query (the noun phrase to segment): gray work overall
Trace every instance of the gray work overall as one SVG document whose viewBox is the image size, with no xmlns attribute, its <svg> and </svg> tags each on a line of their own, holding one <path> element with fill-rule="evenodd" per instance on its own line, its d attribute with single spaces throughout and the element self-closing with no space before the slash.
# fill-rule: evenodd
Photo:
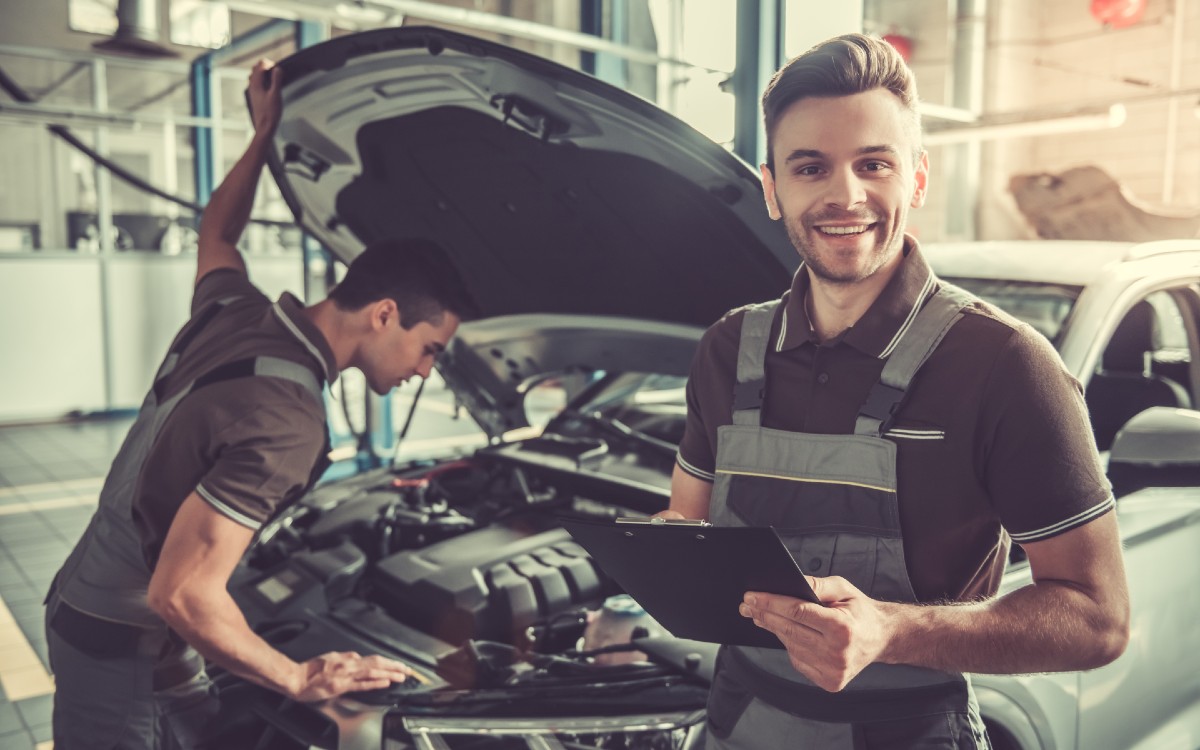
<svg viewBox="0 0 1200 750">
<path fill-rule="evenodd" d="M 155 376 L 154 383 L 113 463 L 100 494 L 98 508 L 81 539 L 59 571 L 47 597 L 46 619 L 51 665 L 58 681 L 53 721 L 56 748 L 193 748 L 218 708 L 199 655 L 172 633 L 147 603 L 147 589 L 152 574 L 133 516 L 132 501 L 142 466 L 170 414 L 185 397 L 211 384 L 241 377 L 276 377 L 301 384 L 324 408 L 323 385 L 310 368 L 287 360 L 266 356 L 233 361 L 215 367 L 162 402 L 167 380 L 188 344 L 235 297 L 215 301 L 196 314 L 180 332 Z M 323 457 L 311 474 L 309 487 L 327 466 Z"/>
<path fill-rule="evenodd" d="M 761 415 L 771 323 L 779 301 L 748 308 L 743 323 L 737 364 L 733 424 L 720 427 L 709 519 L 717 526 L 774 526 L 805 573 L 818 576 L 841 575 L 873 599 L 913 603 L 917 599 L 907 574 L 899 516 L 896 471 L 896 445 L 883 437 L 916 371 L 958 319 L 969 298 L 957 289 L 944 287 L 925 304 L 886 362 L 880 378 L 860 410 L 853 435 L 807 434 L 761 427 Z M 811 748 L 818 750 L 903 750 L 908 748 L 985 749 L 988 744 L 968 677 L 906 665 L 871 664 L 840 693 L 826 692 L 795 671 L 783 649 L 726 646 L 721 649 L 709 701 L 708 750 Z"/>
</svg>

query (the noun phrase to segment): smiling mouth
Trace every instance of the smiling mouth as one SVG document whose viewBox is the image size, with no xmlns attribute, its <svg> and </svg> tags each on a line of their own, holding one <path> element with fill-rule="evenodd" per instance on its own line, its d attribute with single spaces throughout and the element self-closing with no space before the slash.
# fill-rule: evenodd
<svg viewBox="0 0 1200 750">
<path fill-rule="evenodd" d="M 864 233 L 871 228 L 872 224 L 862 224 L 864 225 L 844 226 L 819 226 L 815 228 L 823 234 L 838 236 L 855 235 Z"/>
</svg>

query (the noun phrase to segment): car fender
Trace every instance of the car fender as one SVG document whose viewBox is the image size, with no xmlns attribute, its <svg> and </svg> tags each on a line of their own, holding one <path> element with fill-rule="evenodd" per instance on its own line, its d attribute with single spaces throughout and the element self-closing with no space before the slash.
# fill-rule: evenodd
<svg viewBox="0 0 1200 750">
<path fill-rule="evenodd" d="M 1076 736 L 1078 679 L 1072 674 L 1019 676 L 971 675 L 982 717 L 989 728 L 998 727 L 1005 731 L 1014 745 L 1011 750 L 1074 750 Z M 1003 745 L 996 744 L 996 750 L 1010 750 Z"/>
</svg>

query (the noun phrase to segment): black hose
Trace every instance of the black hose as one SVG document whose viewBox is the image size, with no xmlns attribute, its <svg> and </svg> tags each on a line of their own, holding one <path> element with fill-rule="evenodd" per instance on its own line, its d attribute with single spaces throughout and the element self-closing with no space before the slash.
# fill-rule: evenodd
<svg viewBox="0 0 1200 750">
<path fill-rule="evenodd" d="M 201 205 L 165 191 L 153 185 L 100 154 L 81 141 L 65 125 L 47 125 L 48 130 L 97 164 L 108 170 L 115 176 L 135 188 L 186 208 L 200 215 L 205 208 Z M 38 101 L 12 80 L 2 68 L 0 68 L 0 87 L 16 101 L 23 104 L 36 104 Z M 252 218 L 251 222 L 277 226 L 279 222 Z"/>
</svg>

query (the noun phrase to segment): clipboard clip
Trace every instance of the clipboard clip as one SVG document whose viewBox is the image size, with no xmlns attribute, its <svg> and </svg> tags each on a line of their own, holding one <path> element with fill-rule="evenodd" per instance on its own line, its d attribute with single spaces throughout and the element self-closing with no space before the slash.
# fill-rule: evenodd
<svg viewBox="0 0 1200 750">
<path fill-rule="evenodd" d="M 615 519 L 617 524 L 662 525 L 704 527 L 710 527 L 712 524 L 702 519 L 670 519 L 659 517 L 651 517 L 647 518 L 635 517 L 619 517 Z"/>
</svg>

